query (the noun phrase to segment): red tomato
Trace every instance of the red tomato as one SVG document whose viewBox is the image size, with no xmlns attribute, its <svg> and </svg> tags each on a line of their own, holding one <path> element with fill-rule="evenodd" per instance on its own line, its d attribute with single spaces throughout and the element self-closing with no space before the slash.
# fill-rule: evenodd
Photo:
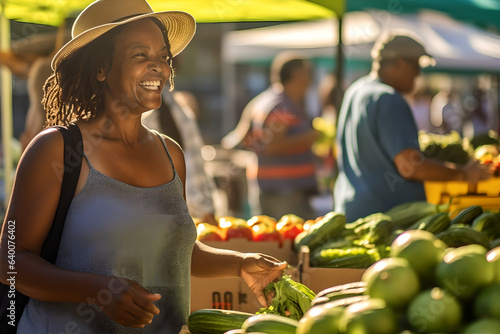
<svg viewBox="0 0 500 334">
<path fill-rule="evenodd" d="M 248 226 L 246 221 L 243 219 L 231 217 L 223 217 L 219 219 L 219 224 L 224 232 L 224 239 L 229 240 L 235 238 L 243 238 L 252 241 L 253 237 L 252 229 Z"/>
<path fill-rule="evenodd" d="M 265 230 L 269 232 L 275 231 L 276 229 L 276 220 L 273 218 L 269 216 L 265 215 L 257 215 L 250 218 L 247 222 L 247 224 L 252 227 L 252 228 L 255 232 L 254 226 L 261 226 L 257 229 L 262 231 Z"/>
<path fill-rule="evenodd" d="M 294 240 L 296 236 L 304 230 L 304 220 L 297 216 L 292 214 L 288 214 L 283 216 L 277 224 L 276 228 L 282 235 L 284 239 L 289 239 Z"/>
<path fill-rule="evenodd" d="M 279 247 L 282 247 L 283 241 L 282 235 L 277 231 L 276 230 L 271 232 L 254 233 L 254 241 L 276 241 L 279 243 Z"/>
<path fill-rule="evenodd" d="M 236 226 L 233 225 L 227 228 L 226 229 L 225 240 L 229 240 L 233 238 L 243 238 L 248 240 L 251 241 L 253 240 L 253 233 L 250 227 L 246 226 L 241 226 L 236 225 Z"/>
<path fill-rule="evenodd" d="M 212 231 L 199 236 L 198 239 L 198 241 L 204 242 L 205 241 L 224 241 L 224 240 L 220 233 Z"/>
<path fill-rule="evenodd" d="M 282 235 L 284 239 L 289 239 L 294 240 L 296 236 L 304 230 L 301 224 L 288 224 L 284 225 L 278 225 L 277 229 Z"/>
<path fill-rule="evenodd" d="M 291 223 L 298 224 L 302 225 L 303 224 L 305 220 L 302 218 L 294 214 L 285 214 L 287 215 L 283 215 L 278 222 L 278 224 L 282 223 L 286 224 Z"/>
<path fill-rule="evenodd" d="M 197 226 L 197 240 L 202 241 L 223 241 L 222 233 L 221 232 L 219 228 L 210 224 L 204 223 L 199 223 Z"/>
</svg>

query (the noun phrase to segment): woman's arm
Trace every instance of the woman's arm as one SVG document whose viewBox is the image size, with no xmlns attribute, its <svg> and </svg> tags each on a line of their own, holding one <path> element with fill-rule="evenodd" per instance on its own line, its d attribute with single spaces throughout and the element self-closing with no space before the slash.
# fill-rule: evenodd
<svg viewBox="0 0 500 334">
<path fill-rule="evenodd" d="M 219 278 L 232 277 L 241 277 L 254 293 L 259 301 L 263 306 L 267 307 L 267 302 L 263 294 L 263 289 L 271 282 L 280 276 L 287 267 L 287 262 L 281 262 L 273 257 L 257 253 L 244 253 L 210 247 L 198 241 L 197 241 L 193 250 L 192 261 L 192 275 L 199 277 L 215 277 Z"/>
<path fill-rule="evenodd" d="M 151 294 L 134 282 L 122 279 L 66 270 L 53 265 L 39 256 L 45 239 L 51 226 L 59 199 L 63 172 L 63 150 L 64 142 L 61 134 L 56 129 L 49 129 L 37 135 L 25 151 L 17 168 L 13 189 L 0 238 L 0 282 L 8 284 L 9 272 L 15 271 L 15 288 L 22 293 L 33 298 L 45 301 L 96 304 L 102 307 L 105 314 L 113 320 L 125 326 L 142 327 L 149 322 L 158 310 L 151 301 L 159 299 L 159 296 Z M 98 294 L 110 291 L 114 298 L 104 304 L 99 301 Z M 14 263 L 9 263 L 8 250 L 15 246 Z M 15 226 L 14 230 L 9 234 L 8 226 Z"/>
</svg>

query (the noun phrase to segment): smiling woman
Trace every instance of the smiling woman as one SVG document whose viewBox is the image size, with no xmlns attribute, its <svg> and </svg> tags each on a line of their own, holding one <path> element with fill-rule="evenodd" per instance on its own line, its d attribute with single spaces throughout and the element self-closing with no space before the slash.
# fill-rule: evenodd
<svg viewBox="0 0 500 334">
<path fill-rule="evenodd" d="M 173 88 L 172 58 L 188 44 L 195 32 L 195 23 L 191 15 L 179 11 L 153 12 L 145 0 L 97 0 L 85 9 L 74 22 L 72 40 L 62 47 L 52 61 L 53 75 L 46 81 L 44 101 L 47 117 L 47 128 L 34 138 L 27 148 L 19 164 L 5 221 L 15 221 L 16 289 L 30 298 L 25 310 L 16 314 L 19 321 L 17 333 L 56 333 L 65 332 L 96 333 L 179 333 L 189 314 L 190 276 L 213 277 L 241 277 L 254 292 L 263 306 L 267 306 L 262 290 L 282 273 L 288 264 L 262 254 L 247 254 L 208 247 L 196 241 L 196 228 L 184 200 L 186 171 L 182 149 L 171 138 L 148 129 L 140 123 L 142 114 L 161 105 L 161 90 L 167 85 Z M 81 132 L 80 154 L 84 157 L 75 191 L 65 221 L 57 258 L 54 265 L 40 258 L 42 247 L 51 227 L 61 191 L 63 152 L 71 154 L 56 126 L 67 126 L 75 132 Z M 0 281 L 7 285 L 9 256 L 13 250 L 9 241 L 8 224 L 4 224 L 0 246 Z"/>
<path fill-rule="evenodd" d="M 58 60 L 57 56 L 66 58 L 60 64 L 57 71 L 50 77 L 45 88 L 44 108 L 48 111 L 47 120 L 47 125 L 52 126 L 56 124 L 67 124 L 75 118 L 88 119 L 94 116 L 98 113 L 97 107 L 102 103 L 104 94 L 111 94 L 107 101 L 119 101 L 130 108 L 138 101 L 122 100 L 126 94 L 122 96 L 118 89 L 124 89 L 125 79 L 121 77 L 123 73 L 130 77 L 134 73 L 142 71 L 143 80 L 133 85 L 137 84 L 146 89 L 160 92 L 168 79 L 172 91 L 174 73 L 172 65 L 172 55 L 167 33 L 158 19 L 152 17 L 119 26 L 79 49 L 75 50 L 69 55 L 60 52 L 53 61 L 53 65 Z M 156 97 L 156 104 L 147 106 L 147 110 L 158 108 L 161 103 L 159 92 Z M 92 87 L 93 89 L 81 90 L 82 86 Z M 154 34 L 149 33 L 154 30 Z M 126 40 L 123 35 L 127 36 Z"/>
</svg>

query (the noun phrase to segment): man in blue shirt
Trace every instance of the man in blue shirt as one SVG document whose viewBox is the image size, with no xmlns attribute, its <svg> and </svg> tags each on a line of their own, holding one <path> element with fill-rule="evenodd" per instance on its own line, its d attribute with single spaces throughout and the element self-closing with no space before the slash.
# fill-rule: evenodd
<svg viewBox="0 0 500 334">
<path fill-rule="evenodd" d="M 379 39 L 372 50 L 372 70 L 370 74 L 355 81 L 346 91 L 339 115 L 337 142 L 339 146 L 338 161 L 339 173 L 334 189 L 335 211 L 345 213 L 348 222 L 375 212 L 383 212 L 398 204 L 426 199 L 423 182 L 427 180 L 432 181 L 462 180 L 473 183 L 490 177 L 491 173 L 489 168 L 474 161 L 464 166 L 440 162 L 424 157 L 419 148 L 418 131 L 410 107 L 401 94 L 413 91 L 415 79 L 420 73 L 420 67 L 433 64 L 434 60 L 426 51 L 422 45 L 410 36 L 392 33 L 388 33 Z"/>
</svg>

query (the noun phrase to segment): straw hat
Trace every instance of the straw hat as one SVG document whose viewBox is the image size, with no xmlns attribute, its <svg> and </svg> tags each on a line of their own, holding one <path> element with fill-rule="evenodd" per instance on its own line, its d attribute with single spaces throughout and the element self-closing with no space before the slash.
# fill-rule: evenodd
<svg viewBox="0 0 500 334">
<path fill-rule="evenodd" d="M 51 64 L 53 70 L 65 59 L 76 51 L 110 30 L 118 26 L 145 18 L 155 17 L 164 25 L 167 31 L 173 57 L 178 54 L 189 44 L 196 30 L 196 24 L 194 18 L 188 13 L 181 11 L 174 11 L 154 12 L 148 3 L 144 0 L 96 0 L 82 11 L 73 24 L 72 33 L 72 38 L 68 43 L 64 45 L 54 57 Z"/>
</svg>

